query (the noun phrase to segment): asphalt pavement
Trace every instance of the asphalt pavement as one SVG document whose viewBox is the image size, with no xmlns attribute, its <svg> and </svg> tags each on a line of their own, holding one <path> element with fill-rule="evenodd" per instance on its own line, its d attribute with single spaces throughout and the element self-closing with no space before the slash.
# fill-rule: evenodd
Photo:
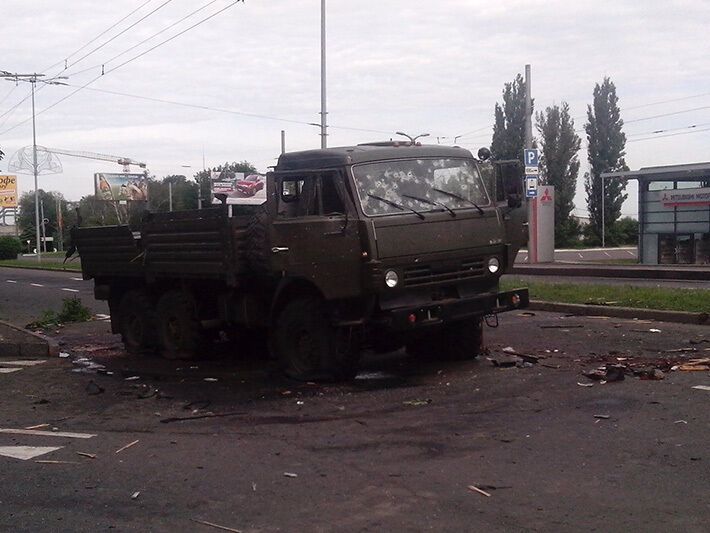
<svg viewBox="0 0 710 533">
<path fill-rule="evenodd" d="M 0 374 L 0 469 L 2 476 L 0 531 L 217 531 L 214 525 L 246 532 L 309 531 L 707 531 L 710 515 L 706 494 L 710 473 L 708 404 L 710 383 L 709 372 L 670 371 L 671 366 L 710 355 L 710 327 L 529 312 L 502 315 L 500 327 L 484 331 L 491 358 L 505 365 L 508 347 L 539 362 L 499 368 L 486 358 L 458 363 L 410 359 L 403 352 L 367 357 L 359 377 L 350 384 L 297 383 L 283 379 L 263 354 L 225 345 L 205 349 L 202 360 L 176 361 L 128 356 L 103 321 L 79 324 L 61 330 L 59 338 L 69 356 L 27 366 L 6 362 L 0 366 L 19 370 Z M 628 365 L 626 379 L 616 382 L 591 381 L 580 373 L 606 364 Z M 663 381 L 639 380 L 630 369 L 663 368 Z"/>
<path fill-rule="evenodd" d="M 65 271 L 51 271 L 1 267 L 0 272 L 0 319 L 22 326 L 41 317 L 42 313 L 47 310 L 59 311 L 65 298 L 77 297 L 94 313 L 108 314 L 108 307 L 106 302 L 95 301 L 93 294 L 93 281 L 84 281 L 81 277 L 81 273 Z"/>
</svg>

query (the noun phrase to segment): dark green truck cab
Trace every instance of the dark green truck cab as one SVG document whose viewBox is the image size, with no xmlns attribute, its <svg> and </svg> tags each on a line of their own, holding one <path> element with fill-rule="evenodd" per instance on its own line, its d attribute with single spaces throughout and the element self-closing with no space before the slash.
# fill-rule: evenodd
<svg viewBox="0 0 710 533">
<path fill-rule="evenodd" d="M 376 143 L 364 145 L 282 154 L 275 169 L 267 175 L 265 204 L 248 213 L 237 214 L 233 206 L 169 213 L 147 213 L 139 227 L 79 228 L 74 234 L 85 278 L 95 280 L 95 295 L 110 302 L 112 326 L 131 351 L 157 350 L 168 356 L 183 357 L 202 349 L 211 331 L 220 329 L 243 337 L 265 331 L 271 352 L 290 376 L 302 379 L 329 378 L 342 379 L 354 375 L 362 347 L 384 351 L 406 346 L 410 352 L 460 358 L 477 356 L 482 343 L 482 320 L 506 311 L 523 308 L 529 303 L 527 289 L 499 292 L 499 277 L 510 269 L 524 237 L 525 210 L 522 204 L 522 175 L 518 163 L 481 161 L 462 148 L 401 143 Z"/>
</svg>

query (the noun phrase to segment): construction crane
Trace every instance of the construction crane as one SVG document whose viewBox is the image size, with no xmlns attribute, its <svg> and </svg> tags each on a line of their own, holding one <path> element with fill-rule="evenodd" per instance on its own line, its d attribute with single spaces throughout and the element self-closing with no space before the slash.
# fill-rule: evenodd
<svg viewBox="0 0 710 533">
<path fill-rule="evenodd" d="M 53 154 L 63 155 L 80 158 L 114 162 L 123 166 L 123 172 L 130 172 L 130 166 L 133 165 L 145 169 L 146 167 L 146 163 L 142 162 L 126 157 L 83 151 L 77 151 L 52 148 L 48 148 L 37 146 L 38 151 L 44 151 Z"/>
</svg>

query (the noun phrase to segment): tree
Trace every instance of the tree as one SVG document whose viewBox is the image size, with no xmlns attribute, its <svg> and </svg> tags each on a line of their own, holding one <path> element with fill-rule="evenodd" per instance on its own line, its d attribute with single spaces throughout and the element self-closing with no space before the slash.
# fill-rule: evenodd
<svg viewBox="0 0 710 533">
<path fill-rule="evenodd" d="M 67 222 L 72 220 L 72 213 L 70 212 L 66 201 L 61 193 L 54 191 L 49 192 L 39 189 L 38 194 L 41 207 L 43 204 L 44 216 L 48 221 L 45 225 L 45 233 L 46 237 L 53 237 L 55 244 L 58 243 L 60 231 L 59 230 L 59 223 L 61 222 L 63 231 L 62 234 L 65 240 L 68 237 Z M 23 242 L 30 240 L 33 248 L 36 244 L 35 207 L 35 197 L 34 192 L 26 192 L 20 197 L 18 223 L 19 231 Z M 60 207 L 61 216 L 58 220 L 57 213 L 57 206 L 58 202 Z M 49 243 L 47 249 L 52 248 Z M 40 211 L 40 219 L 42 215 Z"/>
<path fill-rule="evenodd" d="M 203 205 L 208 205 L 211 203 L 210 184 L 210 172 L 218 172 L 222 173 L 224 177 L 228 179 L 234 177 L 235 173 L 240 172 L 246 175 L 257 173 L 256 166 L 245 160 L 240 162 L 225 163 L 212 168 L 200 171 L 194 175 L 195 182 L 199 185 L 200 198 L 202 198 Z"/>
<path fill-rule="evenodd" d="M 525 82 L 521 74 L 517 74 L 516 78 L 511 82 L 505 84 L 502 94 L 503 98 L 503 104 L 496 103 L 494 112 L 495 120 L 493 135 L 491 146 L 491 152 L 494 159 L 518 159 L 522 161 L 525 136 L 525 109 L 526 89 Z"/>
<path fill-rule="evenodd" d="M 628 170 L 624 157 L 626 137 L 622 130 L 623 125 L 614 83 L 607 76 L 601 84 L 596 84 L 593 93 L 593 105 L 588 106 L 587 115 L 588 121 L 585 127 L 588 143 L 588 159 L 591 170 L 585 174 L 585 189 L 587 197 L 587 205 L 590 215 L 590 223 L 597 236 L 602 237 L 602 219 L 606 228 L 604 238 L 609 234 L 609 229 L 621 215 L 621 207 L 627 196 L 624 192 L 627 184 L 620 180 L 601 180 L 601 173 Z M 602 216 L 602 202 L 604 207 Z"/>
<path fill-rule="evenodd" d="M 170 185 L 172 185 L 172 196 L 173 210 L 177 211 L 179 210 L 196 209 L 198 205 L 199 184 L 190 181 L 183 175 L 170 175 L 165 177 L 160 181 L 150 178 L 148 185 L 148 196 L 151 211 L 168 211 L 170 206 Z"/>
<path fill-rule="evenodd" d="M 580 163 L 577 155 L 580 149 L 581 140 L 574 130 L 574 122 L 569 113 L 569 105 L 564 101 L 561 106 L 554 105 L 536 115 L 536 126 L 540 136 L 541 152 L 541 176 L 544 183 L 555 187 L 555 245 L 560 246 L 568 246 L 573 245 L 578 241 L 579 224 L 571 215 L 574 205 L 574 199 L 578 174 Z"/>
</svg>

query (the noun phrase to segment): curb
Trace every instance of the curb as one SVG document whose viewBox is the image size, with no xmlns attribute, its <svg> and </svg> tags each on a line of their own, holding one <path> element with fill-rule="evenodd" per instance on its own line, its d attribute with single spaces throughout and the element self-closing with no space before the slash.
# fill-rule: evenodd
<svg viewBox="0 0 710 533">
<path fill-rule="evenodd" d="M 688 324 L 708 324 L 709 314 L 703 313 L 633 308 L 578 304 L 572 304 L 531 300 L 528 308 L 532 310 L 558 312 L 587 316 L 605 316 L 630 319 L 636 318 L 641 319 Z"/>
<path fill-rule="evenodd" d="M 0 321 L 0 357 L 23 357 L 38 358 L 59 356 L 59 346 L 57 342 L 43 335 L 32 332 L 4 321 Z"/>
<path fill-rule="evenodd" d="M 565 265 L 551 264 L 547 266 L 529 265 L 514 265 L 511 274 L 518 275 L 559 276 L 572 277 L 576 276 L 591 277 L 637 279 L 659 279 L 689 281 L 710 281 L 710 269 L 704 268 L 699 269 L 687 268 L 652 268 L 640 266 L 626 267 L 620 267 L 600 265 L 583 265 L 570 263 Z"/>
</svg>

